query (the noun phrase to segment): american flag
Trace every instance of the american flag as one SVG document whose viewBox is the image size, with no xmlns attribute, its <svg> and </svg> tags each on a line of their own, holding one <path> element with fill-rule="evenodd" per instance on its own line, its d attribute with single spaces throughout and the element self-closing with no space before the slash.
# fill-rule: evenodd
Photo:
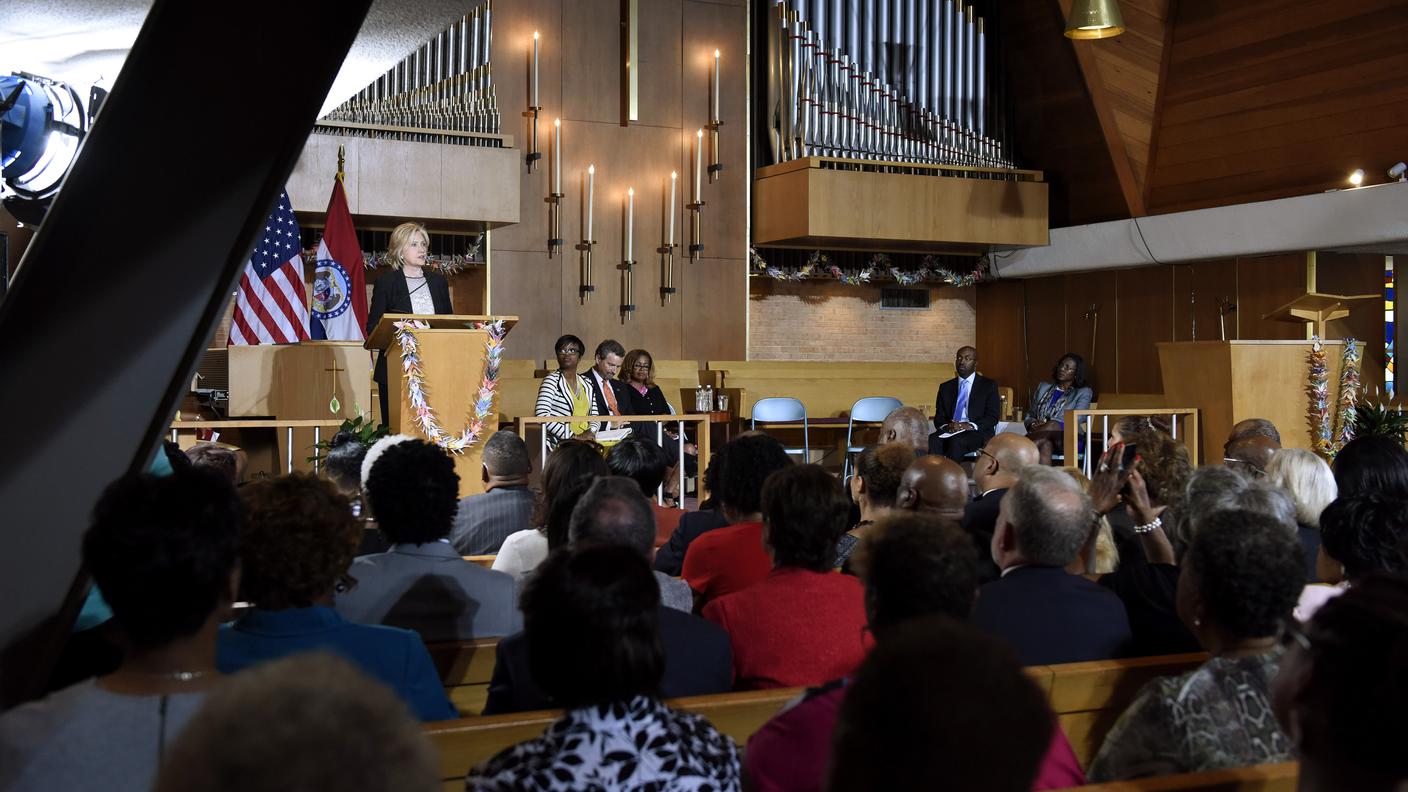
<svg viewBox="0 0 1408 792">
<path fill-rule="evenodd" d="M 290 201 L 285 191 L 270 217 L 239 282 L 229 339 L 230 345 L 252 345 L 264 343 L 292 343 L 308 339 L 308 309 L 303 277 L 300 231 L 293 213 Z"/>
</svg>

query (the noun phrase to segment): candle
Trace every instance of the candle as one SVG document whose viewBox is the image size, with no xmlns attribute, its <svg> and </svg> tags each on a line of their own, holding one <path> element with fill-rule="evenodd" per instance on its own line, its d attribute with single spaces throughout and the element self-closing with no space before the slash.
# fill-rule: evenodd
<svg viewBox="0 0 1408 792">
<path fill-rule="evenodd" d="M 539 32 L 535 31 L 533 35 L 533 50 L 531 84 L 531 96 L 530 107 L 539 108 Z"/>
<path fill-rule="evenodd" d="M 624 247 L 625 251 L 624 261 L 633 261 L 633 225 L 634 203 L 634 193 L 633 188 L 628 188 L 626 205 L 625 232 L 625 243 Z"/>
<path fill-rule="evenodd" d="M 592 242 L 592 196 L 596 191 L 596 165 L 587 165 L 587 241 Z"/>
<path fill-rule="evenodd" d="M 561 123 L 560 118 L 554 120 L 553 163 L 553 187 L 552 192 L 555 194 L 561 194 Z"/>
<path fill-rule="evenodd" d="M 677 173 L 672 171 L 670 179 L 669 197 L 667 213 L 668 233 L 666 244 L 673 246 L 675 237 L 675 209 L 676 193 Z"/>
<path fill-rule="evenodd" d="M 711 108 L 712 106 L 712 116 L 711 120 L 715 123 L 719 122 L 720 114 L 719 106 L 720 102 L 720 50 L 714 49 L 713 77 L 711 89 L 712 97 Z"/>
<path fill-rule="evenodd" d="M 702 128 L 697 131 L 695 146 L 695 152 L 694 204 L 700 203 L 702 194 L 702 145 L 703 132 Z"/>
</svg>

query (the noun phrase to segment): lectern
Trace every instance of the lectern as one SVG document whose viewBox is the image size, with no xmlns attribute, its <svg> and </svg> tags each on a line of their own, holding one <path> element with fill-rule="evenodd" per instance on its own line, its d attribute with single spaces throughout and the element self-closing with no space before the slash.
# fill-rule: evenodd
<svg viewBox="0 0 1408 792">
<path fill-rule="evenodd" d="M 366 342 L 367 349 L 380 349 L 387 357 L 390 414 L 385 419 L 392 432 L 424 437 L 416 418 L 416 411 L 410 403 L 406 386 L 402 350 L 396 339 L 395 323 L 405 320 L 418 320 L 429 325 L 427 329 L 414 329 L 427 404 L 434 414 L 438 424 L 446 434 L 457 435 L 464 431 L 472 418 L 485 369 L 488 332 L 479 327 L 486 322 L 503 321 L 506 332 L 518 321 L 515 316 L 435 315 L 385 314 Z M 496 389 L 493 409 L 479 438 L 473 446 L 454 456 L 456 470 L 460 478 L 460 497 L 482 492 L 481 461 L 483 443 L 497 428 L 497 408 L 498 394 Z"/>
<path fill-rule="evenodd" d="M 1306 390 L 1309 380 L 1307 358 L 1313 342 L 1280 340 L 1238 341 L 1158 342 L 1166 405 L 1198 407 L 1201 414 L 1203 462 L 1214 463 L 1234 422 L 1250 418 L 1262 418 L 1272 421 L 1280 431 L 1284 447 L 1311 449 L 1308 417 L 1309 397 Z M 1323 341 L 1332 411 L 1338 387 L 1344 345 L 1342 341 Z"/>
</svg>

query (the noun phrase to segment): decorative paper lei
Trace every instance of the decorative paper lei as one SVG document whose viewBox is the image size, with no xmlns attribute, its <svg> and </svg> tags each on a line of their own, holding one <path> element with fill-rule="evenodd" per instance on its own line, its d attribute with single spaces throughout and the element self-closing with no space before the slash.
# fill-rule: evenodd
<svg viewBox="0 0 1408 792">
<path fill-rule="evenodd" d="M 1333 443 L 1331 447 L 1331 454 L 1335 454 L 1354 437 L 1354 423 L 1355 405 L 1358 401 L 1361 384 L 1360 377 L 1360 370 L 1362 359 L 1362 351 L 1356 339 L 1346 338 L 1342 357 L 1342 365 Z"/>
<path fill-rule="evenodd" d="M 964 287 L 985 281 L 990 271 L 987 257 L 980 258 L 974 270 L 969 273 L 959 273 L 941 266 L 933 255 L 925 255 L 921 269 L 905 270 L 893 265 L 889 257 L 883 253 L 876 253 L 861 270 L 847 271 L 830 262 L 829 257 L 819 251 L 814 251 L 802 267 L 791 269 L 770 265 L 755 250 L 750 248 L 750 262 L 754 271 L 780 281 L 800 281 L 820 277 L 821 273 L 846 285 L 855 286 L 869 285 L 886 276 L 900 285 L 909 286 L 924 282 L 936 282 L 946 285 Z"/>
<path fill-rule="evenodd" d="M 395 323 L 395 339 L 401 351 L 408 396 L 415 413 L 415 422 L 427 440 L 458 455 L 481 439 L 486 425 L 493 417 L 493 401 L 503 350 L 503 341 L 507 332 L 502 321 L 476 323 L 476 329 L 486 330 L 489 336 L 485 346 L 485 370 L 466 428 L 458 434 L 445 434 L 428 400 L 417 342 L 413 330 L 429 328 L 429 324 L 421 320 L 404 320 Z"/>
<path fill-rule="evenodd" d="M 1311 350 L 1307 355 L 1308 381 L 1306 388 L 1309 403 L 1307 412 L 1312 450 L 1324 458 L 1329 459 L 1332 432 L 1328 399 L 1328 372 L 1324 350 L 1319 338 L 1314 338 Z"/>
</svg>

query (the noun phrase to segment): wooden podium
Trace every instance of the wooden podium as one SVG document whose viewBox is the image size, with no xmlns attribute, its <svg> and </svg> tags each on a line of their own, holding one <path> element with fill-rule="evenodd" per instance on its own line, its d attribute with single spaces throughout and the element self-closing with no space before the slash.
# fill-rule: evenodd
<svg viewBox="0 0 1408 792">
<path fill-rule="evenodd" d="M 1311 449 L 1307 413 L 1309 405 L 1307 357 L 1313 345 L 1310 341 L 1267 340 L 1157 343 L 1162 372 L 1166 406 L 1196 407 L 1201 411 L 1202 446 L 1205 464 L 1219 462 L 1222 446 L 1235 421 L 1262 417 L 1277 425 L 1284 447 Z M 1332 412 L 1338 387 L 1343 350 L 1343 341 L 1327 341 L 1323 342 Z"/>
<path fill-rule="evenodd" d="M 415 331 L 427 400 L 444 432 L 458 434 L 464 430 L 471 415 L 485 368 L 485 347 L 489 333 L 475 328 L 477 323 L 503 321 L 507 331 L 518 321 L 516 316 L 433 315 L 385 314 L 366 342 L 366 348 L 382 350 L 387 358 L 387 365 L 390 413 L 385 419 L 392 432 L 421 436 L 406 390 L 401 350 L 395 341 L 395 322 L 412 319 L 424 321 L 430 328 Z M 483 443 L 497 428 L 497 391 L 494 410 L 480 439 L 473 447 L 453 456 L 459 477 L 461 497 L 482 492 L 481 459 Z"/>
</svg>

